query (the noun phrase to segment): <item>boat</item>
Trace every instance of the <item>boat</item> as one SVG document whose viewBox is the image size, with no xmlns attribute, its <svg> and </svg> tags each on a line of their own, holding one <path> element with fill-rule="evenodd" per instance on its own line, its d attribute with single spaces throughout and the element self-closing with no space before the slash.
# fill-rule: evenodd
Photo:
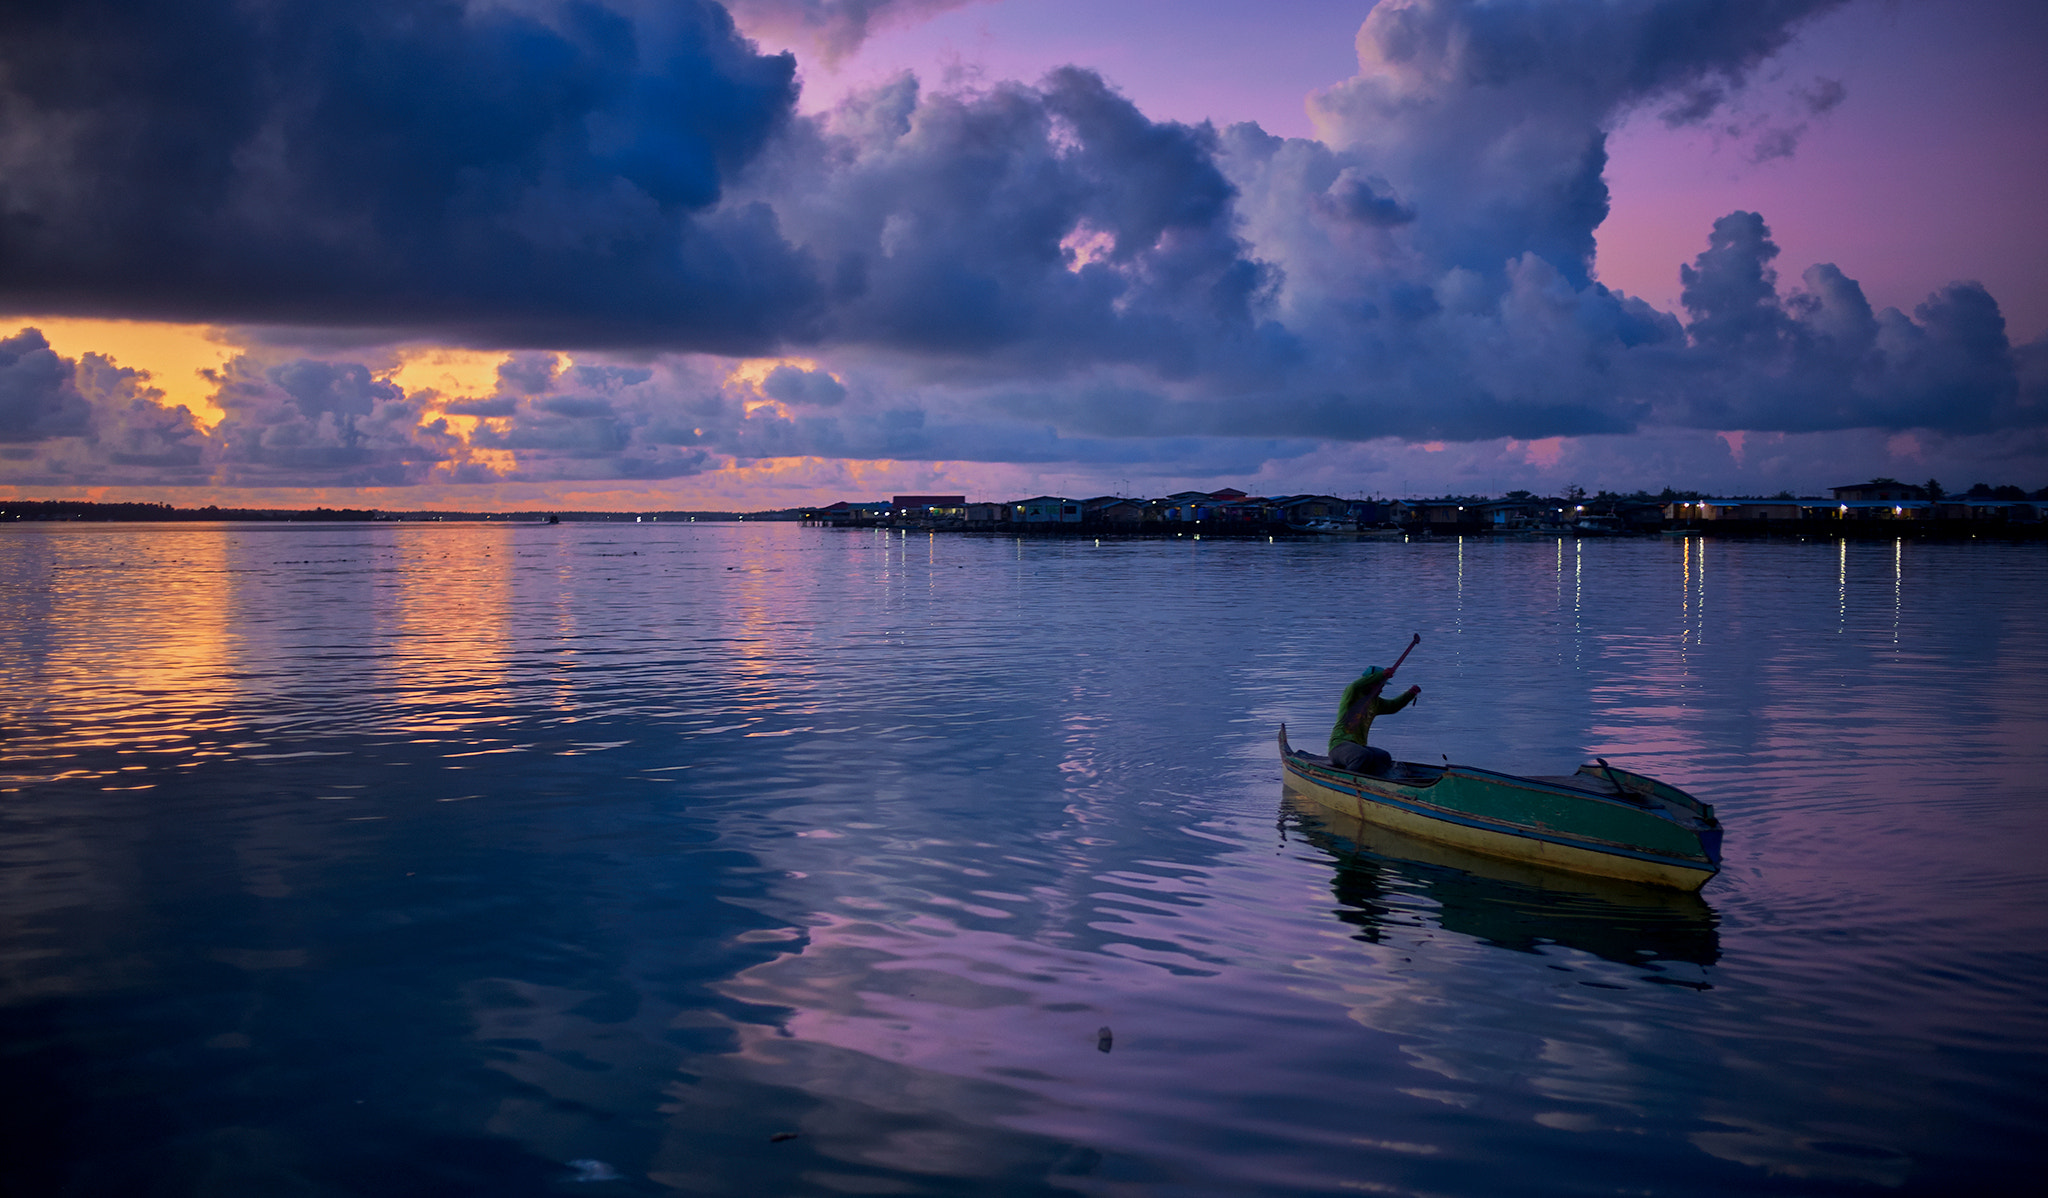
<svg viewBox="0 0 2048 1198">
<path fill-rule="evenodd" d="M 1277 738 L 1289 785 L 1318 804 L 1354 818 L 1482 854 L 1575 872 L 1696 892 L 1720 870 L 1722 830 L 1711 806 L 1666 783 L 1596 760 L 1568 776 L 1518 776 L 1467 766 L 1397 762 L 1381 776 L 1337 769 L 1326 756 L 1290 748 L 1284 723 Z"/>
<path fill-rule="evenodd" d="M 1617 516 L 1605 515 L 1588 515 L 1580 518 L 1570 526 L 1571 535 L 1582 537 L 1623 536 L 1628 530 Z"/>
<path fill-rule="evenodd" d="M 1290 782 L 1282 785 L 1282 835 L 1289 829 L 1331 858 L 1338 918 L 1373 934 L 1394 921 L 1388 914 L 1402 896 L 1426 898 L 1434 909 L 1430 918 L 1441 927 L 1498 947 L 1530 952 L 1554 944 L 1662 975 L 1659 962 L 1713 966 L 1720 958 L 1716 912 L 1698 893 L 1560 870 L 1481 854 L 1363 821 L 1312 801 Z M 1655 976 L 1655 981 L 1692 986 L 1679 977 Z"/>
</svg>

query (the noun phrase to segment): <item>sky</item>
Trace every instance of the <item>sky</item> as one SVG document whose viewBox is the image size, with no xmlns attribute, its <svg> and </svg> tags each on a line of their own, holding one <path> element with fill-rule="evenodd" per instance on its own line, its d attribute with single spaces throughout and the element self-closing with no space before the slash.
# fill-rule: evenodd
<svg viewBox="0 0 2048 1198">
<path fill-rule="evenodd" d="M 1213 489 L 1393 496 L 1607 488 L 1805 495 L 1873 476 L 2048 487 L 2048 90 L 2037 85 L 2048 7 L 2026 0 L 1273 0 L 1260 5 L 1133 0 L 361 0 L 344 4 L 69 0 L 0 9 L 0 496 L 403 509 L 768 509 L 932 491 L 989 499 Z"/>
</svg>

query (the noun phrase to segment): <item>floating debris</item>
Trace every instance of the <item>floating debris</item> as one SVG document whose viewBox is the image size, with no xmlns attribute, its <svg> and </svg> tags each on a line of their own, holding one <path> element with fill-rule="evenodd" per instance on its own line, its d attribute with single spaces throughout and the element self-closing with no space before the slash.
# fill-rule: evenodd
<svg viewBox="0 0 2048 1198">
<path fill-rule="evenodd" d="M 1113 1046 L 1113 1037 L 1111 1027 L 1103 1026 L 1098 1029 L 1097 1049 L 1103 1053 L 1109 1053 Z"/>
<path fill-rule="evenodd" d="M 769 1138 L 771 1143 L 776 1143 L 791 1140 L 798 1138 L 800 1133 L 789 1131 L 773 1133 Z"/>
</svg>

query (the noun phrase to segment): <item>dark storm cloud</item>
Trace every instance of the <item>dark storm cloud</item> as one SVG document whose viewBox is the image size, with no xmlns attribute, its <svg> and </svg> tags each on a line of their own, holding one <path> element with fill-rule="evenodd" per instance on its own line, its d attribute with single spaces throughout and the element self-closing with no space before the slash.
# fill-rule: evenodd
<svg viewBox="0 0 2048 1198">
<path fill-rule="evenodd" d="M 1149 120 L 1093 73 L 1065 67 L 1033 87 L 1007 83 L 982 91 L 925 95 L 909 75 L 852 100 L 827 118 L 799 125 L 751 171 L 741 194 L 774 203 L 786 235 L 826 268 L 835 302 L 817 331 L 822 342 L 898 350 L 923 361 L 923 374 L 1051 374 L 1094 363 L 1136 362 L 1171 375 L 1250 368 L 1267 348 L 1259 311 L 1277 279 L 1235 233 L 1234 188 L 1215 159 L 1215 134 L 1211 129 Z"/>
<path fill-rule="evenodd" d="M 815 116 L 795 116 L 791 60 L 757 55 L 712 4 L 558 0 L 328 6 L 84 2 L 0 10 L 0 300 L 20 306 L 321 326 L 280 333 L 219 377 L 227 420 L 206 439 L 204 459 L 231 480 L 401 483 L 429 478 L 546 480 L 679 477 L 738 460 L 803 456 L 999 462 L 1142 462 L 1231 442 L 1283 457 L 1317 441 L 1540 439 L 1670 427 L 1778 431 L 1925 428 L 1961 434 L 2044 425 L 2048 349 L 2009 346 L 1996 302 L 1975 283 L 1948 286 L 1910 314 L 1873 308 L 1845 270 L 1818 265 L 1784 288 L 1763 218 L 1731 213 L 1684 272 L 1682 315 L 1603 287 L 1592 271 L 1610 129 L 1638 108 L 1684 124 L 1725 121 L 1762 62 L 1833 0 L 1559 0 L 1547 4 L 1380 0 L 1359 32 L 1360 75 L 1314 98 L 1322 141 L 1152 120 L 1093 72 L 1065 67 L 1038 81 L 928 92 L 906 74 Z M 513 350 L 488 397 L 407 396 L 341 351 L 372 326 Z M 29 365 L 4 417 L 20 445 L 80 444 L 121 402 L 63 400 Z M 934 6 L 763 0 L 743 12 L 856 34 L 873 17 Z M 723 365 L 674 350 L 805 354 L 742 386 Z M 1807 117 L 1842 103 L 1841 85 L 1822 79 L 1793 97 Z M 1798 133 L 1745 126 L 1759 151 L 1790 152 Z M 481 419 L 465 447 L 431 412 Z"/>
<path fill-rule="evenodd" d="M 768 343 L 814 301 L 807 265 L 783 243 L 768 210 L 743 206 L 712 210 L 729 180 L 792 114 L 794 60 L 756 54 L 717 4 L 682 0 L 625 11 L 590 0 L 365 0 L 349 4 L 251 4 L 228 0 L 56 0 L 0 5 L 0 307 L 205 321 L 400 328 L 483 344 L 639 342 L 728 347 Z"/>
<path fill-rule="evenodd" d="M 1146 360 L 1180 373 L 1200 369 L 1219 339 L 1241 339 L 1271 277 L 1232 234 L 1231 186 L 1218 171 L 1208 130 L 1150 121 L 1091 73 L 1064 68 L 1037 89 L 1009 84 L 982 94 L 920 98 L 909 81 L 831 122 L 793 121 L 793 60 L 756 54 L 716 4 L 368 0 L 360 5 L 85 0 L 0 9 L 0 304 L 26 310 L 330 328 L 362 341 L 364 329 L 509 348 L 638 346 L 756 354 L 781 344 L 868 343 L 945 356 L 1029 346 L 1019 360 L 1062 346 L 1063 361 Z M 881 6 L 819 5 L 816 13 L 876 12 Z"/>
</svg>

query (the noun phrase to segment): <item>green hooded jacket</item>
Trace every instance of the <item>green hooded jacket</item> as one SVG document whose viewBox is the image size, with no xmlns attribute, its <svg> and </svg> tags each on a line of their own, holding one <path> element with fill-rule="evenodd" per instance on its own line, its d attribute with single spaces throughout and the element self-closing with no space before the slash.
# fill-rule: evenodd
<svg viewBox="0 0 2048 1198">
<path fill-rule="evenodd" d="M 1345 717 L 1365 690 L 1386 676 L 1387 672 L 1377 667 L 1370 667 L 1364 674 L 1347 686 L 1340 700 L 1338 716 L 1329 740 L 1329 749 L 1334 750 L 1337 745 L 1347 741 L 1365 746 L 1372 720 L 1377 716 L 1398 711 L 1409 705 L 1414 696 L 1406 691 L 1394 699 L 1377 698 L 1372 701 L 1356 734 L 1345 726 Z"/>
</svg>

